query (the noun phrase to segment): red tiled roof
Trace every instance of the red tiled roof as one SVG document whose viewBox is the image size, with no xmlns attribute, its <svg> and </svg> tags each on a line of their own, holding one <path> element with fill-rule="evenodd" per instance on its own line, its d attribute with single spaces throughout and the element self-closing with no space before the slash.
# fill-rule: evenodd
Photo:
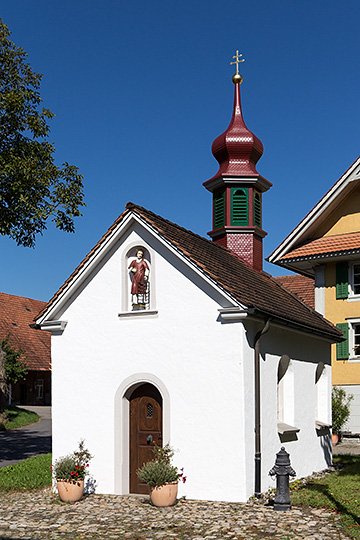
<svg viewBox="0 0 360 540">
<path fill-rule="evenodd" d="M 359 231 L 354 233 L 349 233 L 340 235 L 323 237 L 307 242 L 291 251 L 279 258 L 279 261 L 284 261 L 297 258 L 305 258 L 311 256 L 333 254 L 338 254 L 342 252 L 348 252 L 360 249 L 360 235 Z"/>
<path fill-rule="evenodd" d="M 51 369 L 51 355 L 50 342 L 51 336 L 49 332 L 42 332 L 29 327 L 33 322 L 34 316 L 44 307 L 45 302 L 4 293 L 0 293 L 0 340 L 5 339 L 9 334 L 9 341 L 11 345 L 17 349 L 21 349 L 26 355 L 26 363 L 29 370 L 35 370 L 46 371 Z"/>
<path fill-rule="evenodd" d="M 240 302 L 250 308 L 254 308 L 264 316 L 270 316 L 287 325 L 291 324 L 306 331 L 316 332 L 338 341 L 341 335 L 338 329 L 294 295 L 285 290 L 280 284 L 269 275 L 264 272 L 257 272 L 225 248 L 215 243 L 197 235 L 143 208 L 132 203 L 126 205 L 127 210 L 118 218 L 98 243 L 84 259 L 35 319 L 39 319 L 54 302 L 84 266 L 89 259 L 102 245 L 114 229 L 131 210 L 142 219 L 201 269 L 222 288 Z"/>
<path fill-rule="evenodd" d="M 306 303 L 315 310 L 315 289 L 314 280 L 310 278 L 301 275 L 295 274 L 294 275 L 278 276 L 273 278 L 288 290 L 298 296 Z"/>
</svg>

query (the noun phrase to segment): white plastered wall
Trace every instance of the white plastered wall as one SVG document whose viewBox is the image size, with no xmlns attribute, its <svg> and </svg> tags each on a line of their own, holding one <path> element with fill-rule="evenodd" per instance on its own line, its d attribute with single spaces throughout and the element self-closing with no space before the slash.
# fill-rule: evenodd
<svg viewBox="0 0 360 540">
<path fill-rule="evenodd" d="M 126 444 L 122 438 L 126 432 L 124 412 L 118 411 L 124 403 L 122 392 L 138 374 L 147 374 L 163 394 L 168 393 L 169 398 L 164 400 L 164 434 L 177 451 L 173 462 L 180 467 L 184 467 L 188 480 L 180 489 L 180 494 L 199 499 L 230 500 L 245 500 L 247 495 L 244 480 L 246 475 L 244 427 L 243 372 L 242 354 L 244 333 L 242 324 L 221 324 L 217 308 L 229 305 L 223 297 L 209 286 L 148 232 L 136 226 L 97 269 L 66 309 L 56 314 L 56 318 L 68 321 L 64 333 L 52 337 L 53 357 L 53 452 L 56 457 L 72 451 L 80 438 L 84 438 L 89 449 L 95 455 L 90 465 L 97 493 L 128 493 L 127 479 L 117 477 L 120 471 L 126 470 Z M 152 263 L 156 269 L 156 315 L 127 317 L 119 317 L 122 307 L 122 278 L 128 279 L 121 272 L 127 246 L 135 243 L 147 247 L 154 253 Z"/>
<path fill-rule="evenodd" d="M 242 322 L 222 322 L 217 309 L 231 305 L 227 299 L 208 284 L 149 232 L 137 225 L 126 233 L 64 308 L 54 314 L 52 318 L 68 321 L 63 335 L 52 335 L 53 403 L 53 455 L 57 457 L 74 450 L 80 438 L 85 438 L 87 446 L 94 455 L 91 466 L 96 491 L 100 493 L 128 493 L 128 451 L 127 396 L 130 388 L 139 382 L 152 382 L 163 396 L 164 442 L 169 441 L 176 450 L 174 461 L 177 466 L 184 467 L 188 479 L 186 485 L 180 485 L 180 495 L 196 499 L 244 501 L 254 493 L 254 337 L 261 324 Z M 318 361 L 330 363 L 330 346 L 323 341 L 304 334 L 271 326 L 269 332 L 261 339 L 261 389 L 262 491 L 275 485 L 267 475 L 274 463 L 276 453 L 284 446 L 290 454 L 292 464 L 299 477 L 327 467 L 330 452 L 328 435 L 319 435 L 315 428 L 316 404 L 315 373 Z M 125 307 L 123 279 L 128 279 L 124 262 L 129 246 L 144 245 L 151 255 L 152 314 L 118 317 Z M 282 441 L 277 433 L 277 372 L 279 359 L 284 353 L 290 356 L 294 373 L 294 423 L 300 430 L 295 440 Z"/>
<path fill-rule="evenodd" d="M 262 338 L 261 347 L 261 376 L 262 398 L 261 423 L 262 441 L 262 491 L 275 487 L 275 483 L 268 475 L 269 470 L 273 467 L 277 453 L 283 445 L 289 454 L 292 466 L 295 470 L 298 478 L 310 475 L 314 471 L 323 470 L 331 464 L 331 446 L 330 433 L 329 429 L 317 430 L 315 425 L 317 413 L 317 390 L 315 382 L 315 376 L 318 362 L 322 361 L 329 376 L 326 377 L 328 388 L 327 394 L 328 398 L 327 408 L 330 417 L 331 374 L 330 357 L 330 346 L 323 340 L 290 330 L 274 327 Z M 293 399 L 294 415 L 294 427 L 299 428 L 300 432 L 289 434 L 279 435 L 277 431 L 277 372 L 280 358 L 284 354 L 290 356 L 294 391 Z M 326 419 L 331 425 L 331 418 Z"/>
</svg>

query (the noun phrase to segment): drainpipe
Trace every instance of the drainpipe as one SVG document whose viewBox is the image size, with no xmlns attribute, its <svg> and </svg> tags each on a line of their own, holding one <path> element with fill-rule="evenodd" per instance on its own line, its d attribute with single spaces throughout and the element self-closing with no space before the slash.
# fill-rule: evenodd
<svg viewBox="0 0 360 540">
<path fill-rule="evenodd" d="M 260 370 L 260 338 L 269 330 L 271 318 L 266 320 L 263 328 L 256 334 L 254 344 L 254 360 L 255 382 L 255 495 L 258 499 L 261 494 L 261 444 L 260 421 Z"/>
</svg>

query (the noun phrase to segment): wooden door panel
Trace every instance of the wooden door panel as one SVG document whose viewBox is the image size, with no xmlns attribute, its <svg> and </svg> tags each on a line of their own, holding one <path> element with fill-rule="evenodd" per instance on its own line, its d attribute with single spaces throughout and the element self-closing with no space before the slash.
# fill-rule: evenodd
<svg viewBox="0 0 360 540">
<path fill-rule="evenodd" d="M 130 399 L 130 493 L 141 493 L 145 494 L 149 492 L 148 486 L 140 482 L 136 474 L 136 470 L 140 468 L 144 462 L 151 461 L 154 457 L 153 450 L 154 444 L 162 446 L 162 399 L 160 394 L 155 387 L 149 384 L 144 384 L 137 388 L 133 393 Z"/>
</svg>

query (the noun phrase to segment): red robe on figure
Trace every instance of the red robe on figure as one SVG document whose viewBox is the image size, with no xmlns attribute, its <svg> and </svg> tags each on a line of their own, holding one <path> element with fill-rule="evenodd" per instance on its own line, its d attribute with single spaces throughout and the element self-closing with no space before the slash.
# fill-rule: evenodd
<svg viewBox="0 0 360 540">
<path fill-rule="evenodd" d="M 143 259 L 137 259 L 130 262 L 129 269 L 133 268 L 137 269 L 132 278 L 131 290 L 131 294 L 142 294 L 145 292 L 143 284 L 146 270 L 150 271 L 148 265 Z"/>
</svg>

